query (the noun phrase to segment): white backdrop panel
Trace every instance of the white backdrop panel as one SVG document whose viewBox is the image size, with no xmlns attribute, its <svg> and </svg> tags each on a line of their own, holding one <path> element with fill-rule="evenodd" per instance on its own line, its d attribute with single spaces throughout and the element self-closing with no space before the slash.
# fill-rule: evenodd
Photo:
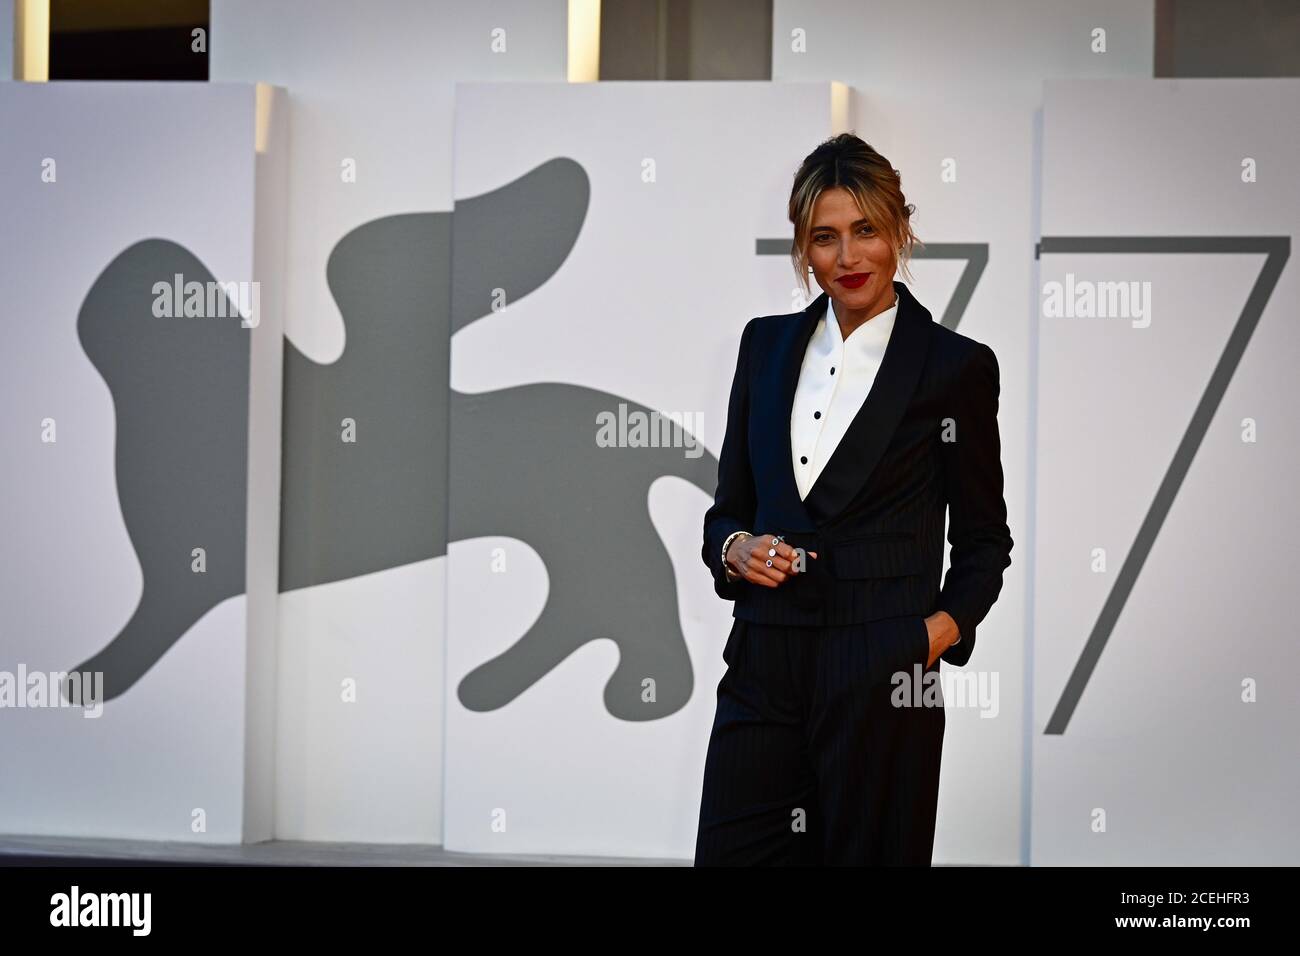
<svg viewBox="0 0 1300 956">
<path fill-rule="evenodd" d="M 850 127 L 900 169 L 906 199 L 917 205 L 913 228 L 941 256 L 914 261 L 915 295 L 939 319 L 958 296 L 962 261 L 944 257 L 939 243 L 981 247 L 988 259 L 956 330 L 991 346 L 1000 359 L 1001 387 L 999 418 L 1010 529 L 1015 542 L 1002 593 L 982 626 L 979 649 L 960 673 L 998 688 L 997 712 L 948 704 L 934 862 L 1011 865 L 1028 861 L 1029 725 L 1028 581 L 1033 561 L 1030 478 L 1032 467 L 1033 248 L 1038 236 L 1037 117 L 1045 77 L 1151 76 L 1154 22 L 1152 0 L 994 0 L 967 4 L 930 0 L 895 4 L 832 0 L 774 0 L 773 77 L 779 80 L 837 80 L 855 90 Z"/>
<path fill-rule="evenodd" d="M 91 310 L 78 322 L 97 280 L 142 240 L 162 240 L 189 253 L 218 281 L 249 282 L 254 278 L 255 102 L 253 86 L 228 84 L 68 83 L 0 85 L 0 202 L 7 218 L 0 250 L 0 283 L 6 298 L 5 335 L 12 358 L 0 383 L 0 399 L 9 411 L 0 427 L 7 458 L 0 487 L 5 532 L 0 538 L 0 576 L 4 580 L 5 612 L 0 633 L 0 670 L 69 671 L 105 648 L 150 599 L 144 569 L 160 555 L 136 551 L 158 541 L 138 533 L 119 496 L 128 492 L 160 508 L 183 503 L 169 518 L 181 524 L 205 509 L 200 492 L 168 485 L 169 473 L 142 473 L 128 443 L 162 441 L 123 416 L 146 405 L 189 413 L 222 406 L 233 380 L 248 390 L 250 370 L 195 380 L 188 394 L 146 392 L 182 334 L 141 334 L 139 353 L 116 357 L 106 374 L 84 344 L 97 321 L 126 336 L 143 322 L 237 322 L 238 318 L 162 318 Z M 92 719 L 71 708 L 0 710 L 0 832 L 238 843 L 245 833 L 245 736 L 268 731 L 246 725 L 246 673 L 252 646 L 242 574 L 226 598 L 207 608 L 186 631 L 173 633 L 144 620 L 136 637 L 176 640 L 146 671 Z M 155 275 L 146 261 L 131 260 L 144 269 L 120 284 L 135 301 L 150 294 Z M 278 418 L 277 367 L 250 414 Z M 250 558 L 249 568 L 274 564 L 274 534 Z M 209 555 L 212 575 L 239 555 L 229 549 Z M 190 542 L 160 560 L 190 566 Z M 246 482 L 248 466 L 242 446 L 230 473 Z M 54 420 L 56 442 L 42 443 L 42 419 Z M 124 384 L 147 401 L 123 407 Z M 191 829 L 196 808 L 205 813 L 206 831 Z M 258 448 L 279 441 L 259 427 Z M 248 766 L 250 787 L 265 766 Z M 216 522 L 243 521 L 244 515 L 217 515 Z M 251 818 L 270 807 L 251 806 Z M 201 356 L 194 370 L 209 371 Z"/>
<path fill-rule="evenodd" d="M 1293 365 L 1300 348 L 1296 263 L 1281 264 L 1300 224 L 1300 189 L 1293 174 L 1300 156 L 1300 130 L 1293 121 L 1300 80 L 1051 81 L 1045 99 L 1042 284 L 1133 283 L 1150 297 L 1142 314 L 1039 317 L 1037 553 L 1034 618 L 1033 864 L 1294 864 L 1300 847 L 1291 804 L 1300 784 L 1297 738 L 1300 699 L 1284 682 L 1300 661 L 1287 621 L 1299 512 L 1293 478 L 1300 464 Z M 1089 646 L 1102 649 L 1075 694 L 1068 683 Z M 1179 470 L 1175 452 L 1190 433 L 1191 462 Z M 1194 412 L 1206 401 L 1203 433 L 1195 429 Z M 1225 243 L 1253 242 L 1256 251 L 1229 251 Z M 1246 684 L 1257 684 L 1257 701 L 1245 702 Z M 1074 237 L 1092 237 L 1098 248 L 1080 248 Z M 1245 164 L 1254 164 L 1258 180 L 1244 182 Z M 1223 375 L 1215 405 L 1215 368 Z M 1141 238 L 1151 249 L 1124 247 Z"/>
<path fill-rule="evenodd" d="M 292 144 L 286 278 L 286 352 L 295 374 L 286 374 L 286 567 L 280 609 L 275 833 L 283 839 L 441 843 L 444 541 L 428 539 L 426 553 L 370 562 L 363 571 L 319 572 L 366 547 L 336 521 L 338 510 L 355 508 L 352 492 L 369 496 L 397 476 L 424 489 L 419 508 L 445 508 L 437 474 L 422 474 L 401 445 L 415 436 L 395 436 L 396 463 L 328 497 L 321 488 L 340 488 L 334 462 L 310 442 L 337 443 L 341 415 L 360 417 L 358 455 L 375 455 L 375 415 L 412 414 L 432 434 L 446 394 L 446 368 L 430 362 L 408 378 L 394 378 L 387 357 L 362 347 L 363 335 L 393 319 L 388 294 L 410 282 L 411 261 L 433 288 L 420 300 L 422 332 L 445 344 L 446 251 L 403 242 L 404 257 L 387 252 L 368 261 L 362 272 L 373 285 L 356 299 L 374 307 L 352 314 L 350 330 L 328 279 L 331 256 L 367 225 L 417 213 L 430 223 L 420 237 L 449 232 L 454 84 L 459 79 L 560 80 L 566 75 L 566 4 L 560 0 L 515 0 L 471 7 L 453 0 L 275 0 L 213 0 L 211 78 L 274 82 L 288 88 Z M 357 411 L 366 392 L 391 394 L 391 405 L 368 418 Z M 340 414 L 316 421 L 296 411 L 337 408 Z M 435 464 L 443 464 L 445 434 L 436 432 Z M 355 701 L 344 700 L 344 681 L 355 682 Z M 359 525 L 379 527 L 367 514 Z"/>
<path fill-rule="evenodd" d="M 681 451 L 677 460 L 693 480 L 670 474 L 629 489 L 593 468 L 598 491 L 590 502 L 534 497 L 553 478 L 538 462 L 503 460 L 492 480 L 500 496 L 498 528 L 453 542 L 450 548 L 446 704 L 446 847 L 453 850 L 692 858 L 704 761 L 732 604 L 718 599 L 699 556 L 702 517 L 715 489 L 717 471 Z M 713 456 L 719 451 L 740 333 L 750 317 L 799 307 L 788 255 L 756 255 L 756 239 L 789 237 L 785 208 L 798 161 L 833 130 L 831 84 L 625 82 L 596 84 L 463 84 L 456 103 L 456 211 L 557 159 L 577 165 L 590 190 L 578 233 L 552 276 L 499 311 L 457 293 L 470 321 L 452 340 L 452 386 L 469 405 L 517 385 L 548 383 L 601 390 L 613 413 L 619 401 L 699 416 L 694 429 Z M 501 705 L 472 709 L 458 696 L 467 674 L 515 647 L 544 609 L 570 598 L 580 609 L 574 648 Z M 657 709 L 608 696 L 611 677 L 635 639 L 685 643 L 688 698 L 673 708 L 661 703 L 683 687 L 659 680 Z M 485 263 L 464 260 L 457 244 L 455 275 L 510 291 L 530 258 L 511 242 L 531 226 L 530 207 L 551 197 L 524 193 L 491 223 L 503 251 Z M 556 587 L 567 568 L 547 564 L 539 555 L 557 542 L 512 538 L 509 516 L 512 507 L 578 513 L 555 537 L 580 537 L 593 545 L 581 560 L 579 594 Z M 638 573 L 626 550 L 641 548 L 672 564 L 663 591 L 647 598 L 626 584 Z M 645 535 L 628 542 L 601 520 L 611 514 L 649 515 Z M 649 634 L 641 608 L 668 617 L 663 633 Z M 574 424 L 596 441 L 596 420 L 552 422 L 559 432 Z M 612 470 L 634 448 L 602 448 Z M 525 669 L 551 649 L 533 646 L 525 655 Z M 615 583 L 605 593 L 600 567 L 616 569 Z M 453 521 L 468 502 L 452 494 Z M 559 230 L 540 250 L 570 238 Z M 586 617 L 598 608 L 609 612 L 603 623 Z"/>
</svg>

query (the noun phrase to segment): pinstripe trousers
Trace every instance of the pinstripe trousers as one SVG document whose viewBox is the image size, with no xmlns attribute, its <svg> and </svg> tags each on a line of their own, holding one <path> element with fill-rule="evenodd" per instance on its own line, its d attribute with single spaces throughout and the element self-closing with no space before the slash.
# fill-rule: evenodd
<svg viewBox="0 0 1300 956">
<path fill-rule="evenodd" d="M 915 615 L 861 624 L 826 627 L 771 625 L 736 619 L 722 655 L 728 666 L 717 688 L 717 710 L 707 750 L 694 865 L 930 865 L 932 853 L 945 716 L 940 693 L 938 706 L 899 706 L 899 700 L 920 701 L 920 692 L 898 688 L 893 675 L 906 672 L 911 682 L 938 669 L 939 661 L 927 669 L 928 645 L 923 617 Z"/>
</svg>

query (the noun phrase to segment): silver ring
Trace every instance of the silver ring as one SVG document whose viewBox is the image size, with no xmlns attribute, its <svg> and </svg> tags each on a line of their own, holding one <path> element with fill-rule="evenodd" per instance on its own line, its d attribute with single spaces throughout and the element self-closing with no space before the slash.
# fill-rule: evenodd
<svg viewBox="0 0 1300 956">
<path fill-rule="evenodd" d="M 777 552 L 775 548 L 771 548 L 768 553 L 769 557 L 773 557 L 776 556 Z"/>
<path fill-rule="evenodd" d="M 769 569 L 773 566 L 773 562 L 770 558 L 766 561 L 766 565 Z"/>
</svg>

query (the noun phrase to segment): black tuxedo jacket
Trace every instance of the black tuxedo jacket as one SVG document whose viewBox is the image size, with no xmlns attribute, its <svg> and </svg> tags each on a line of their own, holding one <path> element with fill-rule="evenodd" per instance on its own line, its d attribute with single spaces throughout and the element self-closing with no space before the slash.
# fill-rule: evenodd
<svg viewBox="0 0 1300 956">
<path fill-rule="evenodd" d="M 938 324 L 902 282 L 893 282 L 900 302 L 889 342 L 870 392 L 805 499 L 800 499 L 793 470 L 790 431 L 791 408 L 806 346 L 829 301 L 824 291 L 802 312 L 753 318 L 743 330 L 730 398 L 715 499 L 704 518 L 702 557 L 713 575 L 718 596 L 735 602 L 733 617 L 769 624 L 825 626 L 921 617 L 945 609 L 957 623 L 961 639 L 941 656 L 952 665 L 966 664 L 976 644 L 976 630 L 999 594 L 1013 543 L 1006 520 L 998 426 L 999 366 L 992 349 Z M 736 530 L 784 535 L 787 543 L 820 554 L 806 561 L 807 570 L 775 588 L 726 579 L 720 550 L 727 535 Z M 945 508 L 949 513 L 950 568 L 941 588 Z"/>
</svg>

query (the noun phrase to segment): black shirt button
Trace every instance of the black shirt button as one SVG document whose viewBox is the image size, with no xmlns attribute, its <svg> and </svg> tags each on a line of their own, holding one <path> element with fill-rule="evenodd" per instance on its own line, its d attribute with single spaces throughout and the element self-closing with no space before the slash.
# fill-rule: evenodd
<svg viewBox="0 0 1300 956">
<path fill-rule="evenodd" d="M 814 418 L 816 419 L 820 419 L 821 415 L 820 411 L 816 411 L 814 414 Z"/>
<path fill-rule="evenodd" d="M 835 372 L 835 367 L 831 367 L 830 369 L 830 373 L 832 376 Z"/>
<path fill-rule="evenodd" d="M 801 456 L 800 460 L 801 464 L 807 464 L 808 460 L 806 456 Z"/>
</svg>

